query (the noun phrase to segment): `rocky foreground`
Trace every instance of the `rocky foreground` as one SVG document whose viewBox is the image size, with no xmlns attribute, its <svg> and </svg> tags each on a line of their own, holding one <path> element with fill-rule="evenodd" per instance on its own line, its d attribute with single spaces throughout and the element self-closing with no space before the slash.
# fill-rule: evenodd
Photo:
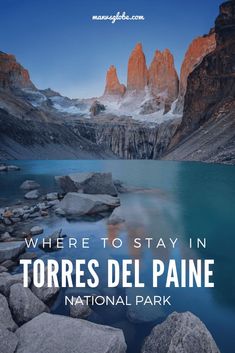
<svg viewBox="0 0 235 353">
<path fill-rule="evenodd" d="M 27 289 L 23 285 L 23 274 L 10 274 L 10 269 L 18 265 L 20 259 L 36 259 L 38 255 L 30 251 L 25 252 L 25 244 L 24 237 L 28 239 L 43 233 L 43 229 L 40 225 L 40 221 L 45 217 L 63 217 L 76 219 L 78 223 L 82 216 L 91 217 L 98 216 L 107 218 L 108 224 L 113 226 L 125 222 L 121 210 L 119 193 L 140 191 L 112 179 L 111 173 L 76 173 L 63 176 L 57 176 L 56 180 L 61 191 L 42 195 L 40 191 L 40 185 L 33 180 L 25 180 L 20 187 L 25 192 L 23 204 L 0 209 L 0 347 L 0 353 L 51 353 L 56 352 L 67 353 L 102 353 L 106 352 L 115 353 L 125 353 L 127 349 L 124 333 L 121 329 L 90 322 L 97 317 L 95 307 L 89 302 L 77 303 L 72 293 L 68 290 L 71 300 L 69 316 L 51 314 L 51 308 L 60 291 L 60 287 L 49 287 L 45 285 L 39 288 L 35 287 L 33 279 L 34 274 L 29 272 Z M 203 323 L 190 312 L 184 313 L 173 313 L 162 323 L 155 326 L 149 335 L 142 344 L 142 353 L 162 353 L 179 351 L 183 353 L 219 353 L 216 343 Z M 161 310 L 153 308 L 149 311 L 146 307 L 138 308 L 133 305 L 127 311 L 127 318 L 130 322 L 139 323 L 161 321 L 166 317 Z M 50 246 L 39 242 L 39 248 L 45 252 L 50 251 L 59 251 L 56 246 L 58 238 L 64 237 L 62 230 L 58 230 L 47 237 L 46 241 Z M 17 172 L 18 167 L 4 165 L 5 171 Z M 82 298 L 84 291 L 78 289 L 78 293 Z M 91 296 L 99 296 L 95 293 Z"/>
</svg>

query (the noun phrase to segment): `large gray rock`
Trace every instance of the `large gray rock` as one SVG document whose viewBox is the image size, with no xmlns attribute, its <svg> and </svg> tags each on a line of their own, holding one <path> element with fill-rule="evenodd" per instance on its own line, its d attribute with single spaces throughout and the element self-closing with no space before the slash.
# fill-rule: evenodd
<svg viewBox="0 0 235 353">
<path fill-rule="evenodd" d="M 4 242 L 0 243 L 0 263 L 6 260 L 9 260 L 15 258 L 23 252 L 24 252 L 26 245 L 24 241 L 12 241 L 10 242 Z"/>
<path fill-rule="evenodd" d="M 91 115 L 91 116 L 95 116 L 99 115 L 102 111 L 105 111 L 105 106 L 97 100 L 95 100 L 92 104 L 89 111 L 90 111 Z"/>
<path fill-rule="evenodd" d="M 106 326 L 96 324 L 83 320 L 70 318 L 63 316 L 47 314 L 44 313 L 24 325 L 17 330 L 17 335 L 19 339 L 19 342 L 16 353 L 56 353 L 60 352 L 67 353 L 126 353 L 126 345 L 123 333 L 121 330 Z"/>
<path fill-rule="evenodd" d="M 117 190 L 113 182 L 111 173 L 74 173 L 67 176 L 59 176 L 55 177 L 58 183 L 64 192 L 68 193 L 69 192 L 77 192 L 89 194 L 105 194 L 113 196 L 117 196 Z"/>
<path fill-rule="evenodd" d="M 22 286 L 24 285 L 18 283 L 11 286 L 10 291 L 9 301 L 9 305 L 16 321 L 20 325 L 25 323 L 37 316 L 43 312 L 48 311 L 48 309 L 44 303 L 34 295 L 30 289 Z"/>
<path fill-rule="evenodd" d="M 34 294 L 41 300 L 46 303 L 47 302 L 51 299 L 59 292 L 60 288 L 61 287 L 54 287 L 56 286 L 48 287 L 48 276 L 47 274 L 48 272 L 46 267 L 45 274 L 45 283 L 42 287 L 38 288 L 39 287 L 34 286 L 34 284 L 31 285 L 31 289 Z"/>
<path fill-rule="evenodd" d="M 23 274 L 17 274 L 13 275 L 4 272 L 0 274 L 0 293 L 1 293 L 6 296 L 8 296 L 10 291 L 10 287 L 14 284 L 19 283 L 23 283 Z M 28 285 L 29 285 L 31 281 L 30 276 L 28 279 Z"/>
<path fill-rule="evenodd" d="M 0 324 L 0 353 L 14 353 L 16 349 L 18 343 L 18 339 L 17 335 L 10 331 Z"/>
<path fill-rule="evenodd" d="M 219 353 L 219 350 L 213 338 L 202 321 L 190 312 L 180 313 L 174 312 L 161 324 L 154 327 L 150 334 L 146 339 L 142 348 L 141 353 L 197 353 L 201 352 L 206 353 Z"/>
<path fill-rule="evenodd" d="M 12 317 L 8 304 L 6 297 L 1 294 L 0 295 L 0 326 L 4 326 L 7 329 L 11 331 L 15 331 L 17 328 L 17 326 Z M 1 343 L 1 339 L 0 341 Z"/>
<path fill-rule="evenodd" d="M 59 207 L 63 210 L 66 216 L 75 216 L 92 215 L 111 210 L 120 205 L 120 201 L 119 198 L 108 195 L 91 195 L 73 192 L 68 193 L 60 203 Z"/>
<path fill-rule="evenodd" d="M 27 191 L 38 189 L 40 186 L 40 184 L 39 184 L 33 180 L 28 180 L 24 181 L 21 185 L 20 188 L 24 190 L 29 190 Z"/>
</svg>

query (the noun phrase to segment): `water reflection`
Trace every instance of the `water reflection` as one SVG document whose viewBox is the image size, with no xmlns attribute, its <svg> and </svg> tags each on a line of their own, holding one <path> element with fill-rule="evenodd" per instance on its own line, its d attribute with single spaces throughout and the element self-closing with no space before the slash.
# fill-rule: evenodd
<svg viewBox="0 0 235 353">
<path fill-rule="evenodd" d="M 111 171 L 114 177 L 134 186 L 145 188 L 156 189 L 149 192 L 140 192 L 121 195 L 121 205 L 125 223 L 113 226 L 107 223 L 107 218 L 94 222 L 73 222 L 57 218 L 46 221 L 42 225 L 45 229 L 44 235 L 48 235 L 59 228 L 63 228 L 64 232 L 79 239 L 83 236 L 91 236 L 91 247 L 87 252 L 79 249 L 66 249 L 49 255 L 57 259 L 68 258 L 72 259 L 81 258 L 98 258 L 103 269 L 100 273 L 101 285 L 97 290 L 103 293 L 108 293 L 105 279 L 107 275 L 104 264 L 109 258 L 115 258 L 119 260 L 126 258 L 140 259 L 141 265 L 141 275 L 147 283 L 144 293 L 151 295 L 158 294 L 172 295 L 173 303 L 171 310 L 183 311 L 190 310 L 201 318 L 206 324 L 214 336 L 223 353 L 233 353 L 235 344 L 233 331 L 235 320 L 235 284 L 234 277 L 235 259 L 234 255 L 235 239 L 234 231 L 235 227 L 234 207 L 235 203 L 235 168 L 215 165 L 208 165 L 197 163 L 185 163 L 146 161 L 22 161 L 22 171 L 18 174 L 0 175 L 0 197 L 6 197 L 8 201 L 24 197 L 18 186 L 26 179 L 34 179 L 42 185 L 42 192 L 51 191 L 55 188 L 54 176 L 78 171 Z M 163 287 L 153 290 L 151 286 L 150 266 L 153 258 L 159 258 L 166 262 L 170 258 L 175 258 L 178 262 L 182 258 L 215 258 L 215 273 L 214 278 L 216 285 L 215 289 L 193 288 L 174 288 L 167 290 Z M 122 312 L 109 313 L 103 317 L 104 322 L 124 327 L 130 325 L 126 318 L 126 314 Z M 188 245 L 190 237 L 206 237 L 208 241 L 208 249 L 196 249 L 190 250 Z M 109 244 L 117 237 L 122 238 L 124 246 L 120 249 L 114 249 L 109 245 L 106 249 L 102 248 L 98 238 L 108 236 Z M 145 241 L 146 236 L 153 238 L 153 245 L 161 237 L 168 246 L 165 248 L 152 246 L 149 250 Z M 136 337 L 142 337 L 151 328 L 147 325 L 134 326 Z M 63 307 L 62 303 L 64 292 L 61 292 L 55 304 L 54 312 L 63 313 Z M 179 238 L 176 249 L 171 248 L 168 237 Z M 132 247 L 134 238 L 140 238 L 143 245 L 140 249 Z M 168 312 L 158 313 L 150 310 L 147 316 L 156 314 L 155 318 Z M 133 288 L 127 291 L 130 297 L 134 296 L 136 292 Z M 114 293 L 125 295 L 121 288 L 117 288 Z M 43 255 L 42 250 L 36 250 L 39 256 Z M 141 309 L 138 315 L 147 315 Z M 136 346 L 132 344 L 133 352 L 137 352 Z"/>
</svg>

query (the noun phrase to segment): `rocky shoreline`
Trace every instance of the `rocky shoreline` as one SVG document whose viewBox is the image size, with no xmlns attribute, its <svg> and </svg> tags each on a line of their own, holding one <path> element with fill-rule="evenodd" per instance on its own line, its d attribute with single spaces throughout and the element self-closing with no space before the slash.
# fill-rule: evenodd
<svg viewBox="0 0 235 353">
<path fill-rule="evenodd" d="M 1 353 L 47 353 L 60 352 L 97 353 L 110 352 L 125 353 L 128 348 L 124 334 L 122 329 L 91 322 L 96 315 L 91 304 L 84 303 L 70 304 L 69 316 L 50 314 L 53 303 L 60 292 L 60 288 L 44 286 L 37 289 L 33 284 L 33 273 L 29 272 L 28 285 L 27 289 L 23 285 L 23 273 L 15 274 L 10 273 L 12 268 L 18 266 L 19 260 L 25 258 L 34 260 L 38 255 L 32 252 L 25 252 L 26 244 L 24 240 L 43 233 L 43 228 L 39 225 L 42 219 L 53 217 L 63 217 L 76 219 L 79 223 L 80 217 L 108 217 L 107 223 L 114 226 L 126 221 L 121 212 L 119 193 L 142 191 L 144 190 L 129 187 L 117 180 L 113 180 L 111 173 L 76 173 L 55 177 L 61 191 L 49 193 L 43 196 L 40 192 L 40 185 L 33 180 L 25 180 L 20 187 L 25 193 L 24 200 L 19 204 L 0 209 L 0 323 Z M 201 351 L 208 353 L 220 353 L 211 335 L 203 323 L 191 312 L 170 314 L 163 323 L 157 324 L 142 344 L 141 353 L 167 352 L 173 348 L 185 353 L 197 353 Z M 65 236 L 61 229 L 48 236 L 52 245 L 51 249 L 39 246 L 44 252 L 57 250 L 56 245 L 57 238 Z M 12 166 L 9 168 L 5 165 L 5 171 L 16 171 L 20 168 Z M 163 316 L 159 312 L 158 316 L 150 314 L 150 320 Z M 128 316 L 132 323 L 132 317 L 134 313 Z M 75 297 L 71 294 L 72 302 Z"/>
</svg>

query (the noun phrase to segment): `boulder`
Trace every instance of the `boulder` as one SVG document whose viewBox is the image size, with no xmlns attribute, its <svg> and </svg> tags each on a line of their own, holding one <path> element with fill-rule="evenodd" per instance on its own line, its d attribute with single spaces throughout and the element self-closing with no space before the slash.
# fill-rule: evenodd
<svg viewBox="0 0 235 353">
<path fill-rule="evenodd" d="M 76 192 L 88 194 L 104 194 L 113 196 L 117 196 L 117 190 L 113 182 L 111 173 L 97 173 L 78 173 L 70 174 L 67 176 L 59 176 L 55 177 L 59 185 L 65 193 L 72 192 Z"/>
<path fill-rule="evenodd" d="M 24 181 L 21 185 L 20 188 L 24 190 L 29 190 L 27 191 L 38 189 L 40 186 L 40 184 L 39 184 L 33 180 L 28 180 Z"/>
<path fill-rule="evenodd" d="M 39 226 L 35 226 L 30 229 L 30 234 L 33 236 L 38 235 L 43 233 L 43 228 Z"/>
<path fill-rule="evenodd" d="M 11 331 L 15 331 L 17 328 L 17 326 L 12 317 L 11 312 L 9 308 L 8 303 L 6 297 L 1 294 L 0 295 L 0 327 L 2 326 L 6 329 L 10 330 Z M 0 341 L 1 343 L 1 339 Z M 1 348 L 0 350 L 1 352 Z"/>
<path fill-rule="evenodd" d="M 174 312 L 161 324 L 155 326 L 145 341 L 142 348 L 141 353 L 169 353 L 173 352 L 186 353 L 197 353 L 201 352 L 208 353 L 219 353 L 219 350 L 213 338 L 202 321 L 190 312 L 178 313 Z"/>
<path fill-rule="evenodd" d="M 4 272 L 0 274 L 0 293 L 1 293 L 6 296 L 8 296 L 10 291 L 10 287 L 14 284 L 19 283 L 23 283 L 23 274 L 17 274 L 13 275 Z M 30 285 L 31 281 L 30 276 L 28 279 L 28 285 Z"/>
<path fill-rule="evenodd" d="M 24 241 L 13 241 L 9 242 L 6 242 L 0 243 L 0 262 L 1 262 L 15 258 L 23 252 L 24 252 L 26 245 Z"/>
<path fill-rule="evenodd" d="M 46 200 L 49 201 L 54 201 L 58 199 L 58 193 L 54 192 L 52 193 L 48 193 L 46 196 Z"/>
<path fill-rule="evenodd" d="M 56 353 L 60 352 L 67 353 L 89 353 L 93 352 L 98 353 L 126 353 L 126 345 L 123 333 L 121 330 L 106 326 L 95 324 L 84 320 L 76 319 L 58 315 L 54 315 L 43 313 L 18 329 L 17 334 L 19 341 L 16 353 Z"/>
<path fill-rule="evenodd" d="M 15 353 L 18 342 L 18 338 L 16 334 L 10 331 L 4 327 L 5 326 L 0 325 L 0 343 L 1 341 L 0 348 L 0 353 Z"/>
<path fill-rule="evenodd" d="M 59 292 L 60 288 L 58 287 L 48 287 L 48 285 L 47 268 L 45 271 L 45 283 L 42 287 L 38 288 L 39 287 L 34 286 L 34 284 L 31 285 L 31 289 L 34 294 L 42 301 L 45 303 L 49 301 L 51 299 Z"/>
<path fill-rule="evenodd" d="M 76 217 L 86 215 L 94 215 L 103 212 L 111 210 L 120 205 L 120 201 L 119 198 L 108 195 L 91 195 L 73 192 L 67 194 L 61 202 L 59 207 L 65 212 L 65 216 L 72 216 Z"/>
<path fill-rule="evenodd" d="M 32 190 L 25 194 L 24 198 L 28 200 L 35 200 L 39 198 L 40 196 L 40 194 L 38 190 Z"/>
<path fill-rule="evenodd" d="M 115 225 L 120 224 L 125 222 L 125 218 L 123 217 L 123 213 L 121 208 L 120 206 L 116 208 L 115 208 L 112 213 L 108 219 L 108 224 L 111 225 Z"/>
<path fill-rule="evenodd" d="M 80 302 L 76 302 L 77 300 L 77 298 L 76 297 L 72 297 L 72 300 L 73 304 L 70 304 L 70 316 L 74 318 L 77 318 L 84 319 L 91 315 L 93 311 L 92 310 L 89 306 L 88 304 L 87 306 L 85 299 L 81 304 Z"/>
<path fill-rule="evenodd" d="M 98 101 L 96 99 L 92 104 L 90 108 L 90 112 L 92 116 L 96 116 L 100 114 L 101 112 L 105 110 L 105 106 Z"/>
<path fill-rule="evenodd" d="M 16 321 L 20 325 L 25 323 L 37 316 L 43 312 L 48 311 L 48 309 L 44 303 L 39 299 L 35 296 L 29 288 L 25 288 L 20 282 L 11 286 L 10 290 L 9 301 L 9 305 Z"/>
</svg>

